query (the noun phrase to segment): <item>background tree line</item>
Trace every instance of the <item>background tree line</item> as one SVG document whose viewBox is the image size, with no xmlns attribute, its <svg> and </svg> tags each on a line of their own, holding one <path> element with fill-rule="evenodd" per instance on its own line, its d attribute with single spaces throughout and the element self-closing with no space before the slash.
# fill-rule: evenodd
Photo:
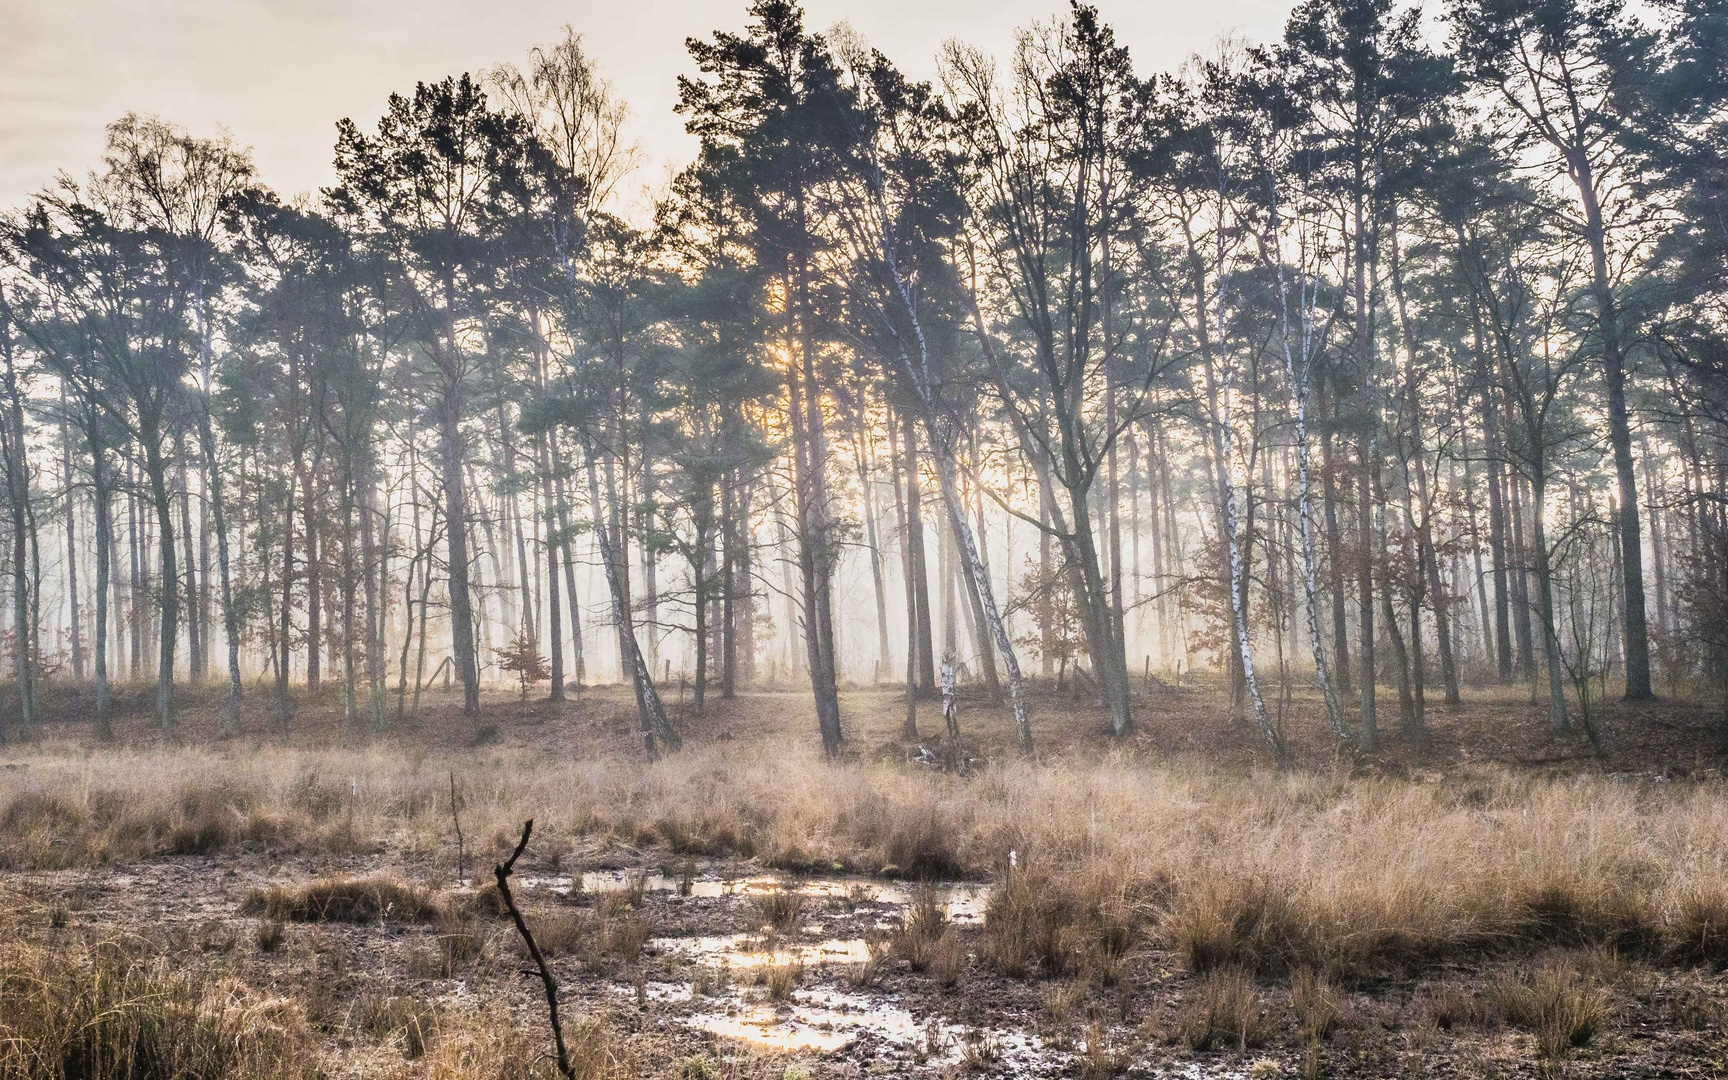
<svg viewBox="0 0 1728 1080">
<path fill-rule="evenodd" d="M 680 716 L 757 679 L 807 683 L 828 752 L 842 743 L 841 684 L 904 679 L 909 735 L 919 701 L 956 676 L 1011 707 L 1016 738 L 1033 745 L 1024 684 L 1033 674 L 1100 699 L 1118 736 L 1132 732 L 1138 682 L 1216 666 L 1241 721 L 1278 757 L 1297 690 L 1313 687 L 1340 744 L 1373 751 L 1396 693 L 1400 737 L 1420 745 L 1430 697 L 1456 704 L 1468 684 L 1529 682 L 1559 731 L 1588 735 L 1602 697 L 1714 692 L 1728 705 L 1728 8 L 1692 0 L 1633 11 L 1616 1 L 1455 0 L 1429 13 L 1379 0 L 1304 0 L 1276 44 L 1224 43 L 1175 72 L 1143 74 L 1093 7 L 1024 30 L 1007 58 L 947 42 L 934 83 L 911 80 L 846 26 L 813 33 L 795 2 L 757 0 L 742 31 L 693 38 L 678 107 L 701 150 L 637 222 L 617 209 L 636 162 L 619 102 L 572 30 L 519 65 L 425 83 L 389 99 L 376 123 L 337 125 L 335 186 L 289 203 L 268 190 L 239 145 L 131 114 L 111 125 L 101 165 L 32 197 L 0 220 L 0 340 L 10 724 L 37 721 L 45 682 L 73 682 L 106 732 L 113 683 L 154 680 L 156 716 L 172 737 L 177 682 L 224 681 L 230 731 L 248 695 L 286 732 L 299 690 L 339 680 L 348 722 L 382 730 L 415 714 L 423 687 L 443 679 L 477 718 L 484 679 L 549 676 L 552 698 L 605 676 L 632 684 L 647 752 L 678 747 Z"/>
</svg>

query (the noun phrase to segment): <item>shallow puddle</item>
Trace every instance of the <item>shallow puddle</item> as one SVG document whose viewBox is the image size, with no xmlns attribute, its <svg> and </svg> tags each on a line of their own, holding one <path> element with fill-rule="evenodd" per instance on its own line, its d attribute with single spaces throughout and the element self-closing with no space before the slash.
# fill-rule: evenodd
<svg viewBox="0 0 1728 1080">
<path fill-rule="evenodd" d="M 832 989 L 797 991 L 790 1002 L 778 1007 L 765 1004 L 748 1004 L 731 997 L 723 1011 L 696 1012 L 685 1020 L 692 1026 L 725 1037 L 739 1039 L 766 1049 L 816 1051 L 824 1054 L 842 1050 L 866 1035 L 906 1050 L 919 1060 L 945 1064 L 959 1060 L 969 1046 L 988 1041 L 992 1053 L 1005 1061 L 1031 1064 L 1028 1059 L 1045 1054 L 1037 1038 L 1013 1031 L 978 1031 L 943 1022 L 937 1017 L 919 1018 L 909 1011 L 868 996 Z"/>
<path fill-rule="evenodd" d="M 580 891 L 594 893 L 622 892 L 638 888 L 650 893 L 674 893 L 699 898 L 761 895 L 780 890 L 795 891 L 811 898 L 898 907 L 910 906 L 923 888 L 933 889 L 950 922 L 981 923 L 992 887 L 986 884 L 944 881 L 926 886 L 852 878 L 806 878 L 768 873 L 732 878 L 703 873 L 683 880 L 663 874 L 618 870 L 587 871 L 580 875 Z M 521 876 L 522 885 L 568 895 L 577 882 L 575 875 Z"/>
<path fill-rule="evenodd" d="M 810 967 L 826 964 L 852 964 L 865 962 L 870 958 L 867 943 L 862 939 L 832 939 L 811 943 L 767 941 L 753 934 L 652 939 L 649 947 L 662 952 L 679 954 L 701 963 L 736 968 L 749 968 L 795 963 Z"/>
</svg>

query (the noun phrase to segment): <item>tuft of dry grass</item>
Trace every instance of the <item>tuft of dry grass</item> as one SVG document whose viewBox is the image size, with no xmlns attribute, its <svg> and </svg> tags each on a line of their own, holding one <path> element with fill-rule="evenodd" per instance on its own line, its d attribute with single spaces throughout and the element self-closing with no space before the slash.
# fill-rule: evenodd
<svg viewBox="0 0 1728 1080">
<path fill-rule="evenodd" d="M 548 1074 L 544 1064 L 548 1042 L 542 1034 L 530 1034 L 514 1022 L 507 1009 L 500 1008 L 463 1017 L 456 1023 L 443 1023 L 425 1061 L 425 1080 L 538 1080 Z M 643 1072 L 605 1016 L 578 1016 L 565 1022 L 565 1034 L 575 1080 L 633 1080 Z"/>
<path fill-rule="evenodd" d="M 1129 900 L 1130 882 L 1115 869 L 1090 863 L 1063 873 L 1052 872 L 1040 862 L 1009 868 L 1004 881 L 993 891 L 986 906 L 983 951 L 998 970 L 1013 977 L 1036 971 L 1049 976 L 1083 975 L 1113 986 L 1119 978 L 1122 959 L 1141 934 L 1136 905 Z M 1161 890 L 1153 885 L 1145 895 L 1156 896 Z"/>
<path fill-rule="evenodd" d="M 310 1075 L 303 1052 L 309 1037 L 304 1017 L 295 1003 L 281 997 L 265 997 L 230 979 L 202 979 L 132 941 L 77 942 L 44 949 L 14 940 L 0 947 L 0 1078 L 7 1080 L 64 1080 L 69 1077 L 127 1077 L 136 1080 L 175 1080 L 182 1077 L 228 1077 L 237 1080 L 299 1080 Z"/>
<path fill-rule="evenodd" d="M 408 1060 L 420 1060 L 436 1041 L 439 1025 L 437 1010 L 423 1001 L 403 996 L 387 995 L 364 995 L 359 1002 L 359 1016 L 361 1029 L 375 1038 L 395 1045 Z"/>
<path fill-rule="evenodd" d="M 770 1000 L 780 1002 L 789 1000 L 795 988 L 803 981 L 804 967 L 802 963 L 792 960 L 782 960 L 760 967 L 760 980 Z"/>
<path fill-rule="evenodd" d="M 1549 1061 L 1561 1061 L 1576 1048 L 1586 1046 L 1606 1026 L 1609 1017 L 1607 992 L 1581 971 L 1574 957 L 1556 957 L 1546 960 L 1526 976 L 1508 978 L 1496 989 L 1501 1011 L 1510 1025 L 1536 1034 L 1539 1057 Z"/>
<path fill-rule="evenodd" d="M 273 953 L 286 941 L 286 929 L 283 922 L 275 918 L 267 918 L 257 926 L 253 939 L 260 953 Z"/>
<path fill-rule="evenodd" d="M 957 987 L 965 968 L 967 956 L 966 950 L 959 937 L 953 930 L 947 930 L 936 942 L 928 963 L 928 970 L 941 988 L 950 989 Z"/>
<path fill-rule="evenodd" d="M 1293 974 L 1291 982 L 1291 1003 L 1303 1039 L 1307 1042 L 1317 1042 L 1330 1038 L 1342 1020 L 1342 993 L 1337 984 L 1323 974 L 1310 968 L 1299 968 Z"/>
<path fill-rule="evenodd" d="M 751 897 L 751 905 L 761 925 L 770 926 L 781 933 L 795 927 L 801 914 L 805 898 L 803 893 L 797 890 L 777 887 Z"/>
<path fill-rule="evenodd" d="M 385 877 L 321 879 L 298 888 L 277 886 L 252 892 L 241 904 L 240 913 L 283 921 L 306 922 L 367 922 L 371 921 L 434 922 L 442 916 L 443 911 L 427 890 Z"/>
<path fill-rule="evenodd" d="M 1178 1012 L 1176 1033 L 1180 1041 L 1192 1050 L 1202 1051 L 1230 1046 L 1240 1052 L 1263 1043 L 1269 1033 L 1269 1027 L 1262 1010 L 1255 982 L 1248 973 L 1238 970 L 1217 969 L 1199 979 Z"/>
<path fill-rule="evenodd" d="M 1698 883 L 1689 888 L 1673 906 L 1668 916 L 1666 935 L 1673 956 L 1683 962 L 1717 966 L 1728 965 L 1728 886 L 1715 883 Z"/>
</svg>

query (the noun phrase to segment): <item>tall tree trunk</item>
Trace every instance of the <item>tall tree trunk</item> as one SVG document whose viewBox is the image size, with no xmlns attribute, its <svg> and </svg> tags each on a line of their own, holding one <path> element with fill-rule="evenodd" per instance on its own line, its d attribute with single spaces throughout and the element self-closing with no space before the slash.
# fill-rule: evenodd
<svg viewBox="0 0 1728 1080">
<path fill-rule="evenodd" d="M 1224 383 L 1219 427 L 1224 510 L 1225 541 L 1234 637 L 1241 668 L 1244 691 L 1251 704 L 1259 733 L 1278 762 L 1283 763 L 1288 759 L 1288 751 L 1280 733 L 1272 722 L 1259 689 L 1254 667 L 1247 617 L 1243 563 L 1238 536 L 1236 486 L 1231 477 L 1234 432 L 1229 407 L 1230 386 L 1228 373 Z"/>
<path fill-rule="evenodd" d="M 67 399 L 63 383 L 60 389 L 61 415 L 59 425 L 61 448 L 62 481 L 64 496 L 63 516 L 66 535 L 66 573 L 71 655 L 74 677 L 80 685 L 84 681 L 86 670 L 78 578 L 77 524 L 70 435 L 66 417 Z"/>
<path fill-rule="evenodd" d="M 1563 674 L 1552 595 L 1552 574 L 1544 524 L 1546 498 L 1545 462 L 1539 456 L 1532 463 L 1532 519 L 1534 568 L 1537 579 L 1537 614 L 1543 637 L 1548 683 L 1551 727 L 1557 735 L 1571 734 L 1571 724 L 1564 694 Z"/>
<path fill-rule="evenodd" d="M 473 721 L 479 718 L 479 690 L 473 618 L 469 586 L 468 511 L 463 473 L 464 453 L 460 428 L 461 408 L 459 388 L 452 373 L 446 373 L 447 380 L 440 411 L 440 452 L 448 551 L 448 585 L 451 622 L 453 664 L 463 687 L 465 717 Z"/>
<path fill-rule="evenodd" d="M 292 591 L 294 578 L 293 541 L 295 514 L 295 494 L 298 469 L 290 469 L 283 475 L 287 485 L 283 509 L 281 601 L 280 609 L 275 690 L 279 732 L 286 736 L 292 715 L 289 682 L 292 651 Z"/>
<path fill-rule="evenodd" d="M 159 563 L 161 597 L 160 608 L 161 623 L 157 680 L 157 715 L 164 737 L 171 740 L 176 737 L 173 691 L 179 596 L 173 525 L 173 509 L 167 474 L 169 465 L 162 459 L 161 434 L 155 421 L 145 421 L 141 432 L 144 444 L 146 476 L 152 492 L 158 527 Z"/>
<path fill-rule="evenodd" d="M 565 700 L 565 682 L 562 603 L 560 592 L 560 556 L 562 538 L 557 518 L 557 503 L 554 498 L 551 460 L 547 435 L 542 432 L 535 437 L 536 462 L 539 470 L 546 542 L 544 550 L 547 578 L 546 604 L 548 617 L 550 672 L 551 684 L 549 699 L 556 702 Z"/>
<path fill-rule="evenodd" d="M 831 571 L 835 552 L 830 549 L 826 471 L 828 458 L 816 356 L 810 338 L 807 284 L 808 271 L 801 256 L 791 258 L 790 277 L 796 332 L 789 326 L 788 345 L 798 344 L 798 362 L 788 381 L 791 426 L 794 448 L 794 511 L 799 564 L 803 586 L 803 617 L 807 664 L 825 753 L 831 757 L 838 756 L 842 735 L 837 690 L 831 607 Z"/>
<path fill-rule="evenodd" d="M 911 414 L 904 417 L 904 464 L 906 480 L 907 549 L 910 555 L 917 612 L 911 637 L 918 659 L 918 688 L 921 695 L 928 697 L 936 693 L 934 641 L 924 533 L 922 519 L 922 495 L 919 477 L 916 429 Z"/>
<path fill-rule="evenodd" d="M 105 449 L 98 436 L 92 435 L 91 444 L 95 528 L 96 596 L 94 659 L 95 691 L 95 721 L 98 738 L 106 741 L 112 738 L 108 660 L 109 592 L 112 580 L 113 543 L 111 529 L 111 496 Z M 92 434 L 100 421 L 91 424 Z"/>
<path fill-rule="evenodd" d="M 198 565 L 190 514 L 190 497 L 184 429 L 177 425 L 175 435 L 175 465 L 181 516 L 181 528 L 186 550 L 186 621 L 188 636 L 188 681 L 195 685 L 202 682 L 204 671 L 203 660 L 205 656 L 203 629 L 198 608 Z"/>
<path fill-rule="evenodd" d="M 729 701 L 735 699 L 737 675 L 738 631 L 737 621 L 740 607 L 737 603 L 739 530 L 738 477 L 736 470 L 728 470 L 722 481 L 720 589 L 721 700 Z"/>
<path fill-rule="evenodd" d="M 10 327 L 0 322 L 0 346 L 4 351 L 6 390 L 8 401 L 4 447 L 12 532 L 14 678 L 19 700 L 19 718 L 28 727 L 36 722 L 35 656 L 32 649 L 31 590 L 28 543 L 29 466 L 21 395 L 15 370 Z M 171 735 L 171 720 L 165 724 L 165 732 Z"/>
<path fill-rule="evenodd" d="M 645 752 L 652 758 L 656 753 L 656 738 L 670 750 L 678 750 L 682 741 L 668 720 L 636 637 L 632 619 L 627 607 L 628 592 L 621 580 L 625 568 L 607 528 L 593 448 L 589 447 L 586 466 L 595 534 L 601 552 L 615 619 L 618 625 L 621 644 L 626 651 L 623 659 L 635 690 Z"/>
<path fill-rule="evenodd" d="M 918 738 L 917 720 L 918 674 L 920 659 L 920 646 L 917 632 L 919 604 L 908 508 L 909 498 L 904 493 L 900 482 L 901 462 L 897 444 L 895 419 L 890 409 L 887 423 L 890 457 L 893 464 L 897 529 L 902 556 L 902 573 L 907 625 L 907 647 L 905 671 L 906 711 L 901 737 L 915 742 Z M 906 490 L 908 494 L 914 490 L 908 469 Z M 912 431 L 909 420 L 906 431 Z"/>
<path fill-rule="evenodd" d="M 1363 434 L 1361 441 L 1357 515 L 1361 550 L 1358 560 L 1358 614 L 1360 675 L 1360 734 L 1362 749 L 1371 753 L 1377 749 L 1378 740 L 1373 553 L 1374 549 L 1372 474 L 1376 463 L 1374 439 Z"/>
<path fill-rule="evenodd" d="M 979 618 L 988 626 L 1007 669 L 1016 736 L 1022 750 L 1032 751 L 1033 740 L 1025 704 L 1021 672 L 991 587 L 987 568 L 981 558 L 973 533 L 966 521 L 954 474 L 954 456 L 939 449 L 935 431 L 929 431 L 934 451 L 932 455 L 944 504 L 947 509 L 952 533 L 961 550 L 960 554 L 969 571 L 975 601 L 979 604 Z M 987 667 L 996 699 L 1000 701 L 1000 688 L 995 686 L 994 662 L 986 644 L 979 661 Z M 926 415 L 926 425 L 933 425 L 933 419 Z"/>
<path fill-rule="evenodd" d="M 891 665 L 887 611 L 882 558 L 876 514 L 873 479 L 865 450 L 865 433 L 862 415 L 863 407 L 861 402 L 853 417 L 853 443 L 866 527 L 866 534 L 876 605 L 878 637 L 878 653 L 872 682 L 881 682 Z"/>
<path fill-rule="evenodd" d="M 344 702 L 344 727 L 350 727 L 358 721 L 357 675 L 355 654 L 357 633 L 357 570 L 353 556 L 355 489 L 355 479 L 351 450 L 344 447 L 338 513 L 342 524 L 341 547 L 341 577 L 339 595 L 341 610 L 342 667 Z"/>
<path fill-rule="evenodd" d="M 566 467 L 556 433 L 548 433 L 546 437 L 552 464 L 553 491 L 557 512 L 557 524 L 565 578 L 565 591 L 569 614 L 574 678 L 579 687 L 586 685 L 587 677 L 579 598 L 576 587 L 573 530 L 564 480 Z"/>
<path fill-rule="evenodd" d="M 1345 567 L 1345 555 L 1337 510 L 1337 489 L 1332 449 L 1332 435 L 1330 429 L 1323 429 L 1321 434 L 1323 515 L 1325 527 L 1333 642 L 1340 689 L 1347 698 L 1355 693 L 1351 672 L 1348 630 Z"/>
<path fill-rule="evenodd" d="M 1617 482 L 1617 513 L 1621 547 L 1624 605 L 1625 699 L 1634 702 L 1654 697 L 1651 683 L 1638 494 L 1625 389 L 1626 378 L 1618 307 L 1609 274 L 1604 221 L 1593 180 L 1592 166 L 1587 148 L 1573 147 L 1567 149 L 1569 171 L 1580 195 L 1584 213 L 1584 235 L 1591 252 L 1592 290 L 1596 305 L 1597 334 L 1602 348 L 1609 437 Z"/>
</svg>

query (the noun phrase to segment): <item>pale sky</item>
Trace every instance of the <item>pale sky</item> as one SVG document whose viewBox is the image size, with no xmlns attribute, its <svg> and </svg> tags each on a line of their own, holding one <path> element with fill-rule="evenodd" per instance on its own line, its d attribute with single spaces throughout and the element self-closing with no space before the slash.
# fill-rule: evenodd
<svg viewBox="0 0 1728 1080">
<path fill-rule="evenodd" d="M 555 40 L 566 22 L 583 34 L 587 50 L 631 107 L 630 132 L 645 156 L 634 190 L 662 184 L 669 167 L 687 163 L 695 148 L 674 112 L 677 74 L 690 71 L 684 38 L 744 28 L 746 0 L 488 0 L 479 3 L 427 0 L 0 0 L 0 209 L 51 182 L 58 169 L 80 177 L 98 164 L 105 124 L 128 110 L 155 114 L 205 135 L 225 126 L 241 145 L 251 146 L 263 182 L 290 196 L 329 184 L 335 121 L 347 115 L 370 131 L 391 91 L 410 91 L 415 82 L 522 60 L 530 47 Z M 806 0 L 807 26 L 820 31 L 844 19 L 915 78 L 929 78 L 940 42 L 955 37 L 1006 57 L 1015 28 L 1066 10 L 1063 0 Z M 1228 32 L 1261 42 L 1279 36 L 1291 0 L 1138 0 L 1100 0 L 1101 13 L 1129 46 L 1141 73 L 1170 69 Z"/>
</svg>

